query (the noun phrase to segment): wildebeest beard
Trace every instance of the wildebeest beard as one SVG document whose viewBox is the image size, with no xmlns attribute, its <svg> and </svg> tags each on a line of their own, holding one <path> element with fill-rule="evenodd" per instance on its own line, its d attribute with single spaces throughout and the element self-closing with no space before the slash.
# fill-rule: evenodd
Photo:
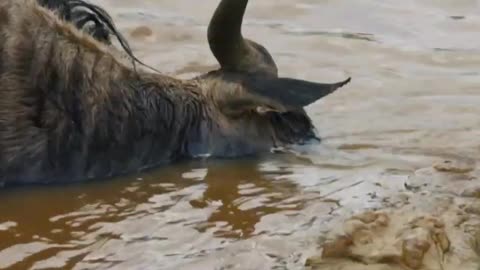
<svg viewBox="0 0 480 270">
<path fill-rule="evenodd" d="M 188 80 L 182 80 L 135 67 L 134 63 L 141 63 L 133 54 L 127 42 L 115 27 L 109 15 L 97 6 L 77 0 L 4 0 L 0 4 L 0 110 L 0 165 L 1 181 L 6 184 L 63 182 L 105 178 L 138 171 L 181 159 L 204 155 L 219 157 L 236 157 L 269 151 L 273 147 L 300 143 L 316 137 L 314 126 L 303 108 L 348 83 L 350 78 L 338 83 L 326 84 L 288 78 L 280 78 L 274 60 L 264 47 L 242 36 L 241 27 L 248 0 L 222 0 L 216 10 L 209 25 L 208 38 L 210 47 L 221 68 Z M 112 36 L 117 38 L 131 61 L 125 61 L 124 53 L 109 42 Z M 89 20 L 94 23 L 85 28 Z"/>
</svg>

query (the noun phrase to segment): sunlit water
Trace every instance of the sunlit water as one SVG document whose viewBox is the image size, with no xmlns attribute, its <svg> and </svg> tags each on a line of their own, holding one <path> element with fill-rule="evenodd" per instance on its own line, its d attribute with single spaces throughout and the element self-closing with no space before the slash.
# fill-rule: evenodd
<svg viewBox="0 0 480 270">
<path fill-rule="evenodd" d="M 101 182 L 66 186 L 20 188 L 0 191 L 0 269 L 302 269 L 306 257 L 316 252 L 322 235 L 336 225 L 341 218 L 359 210 L 381 205 L 382 201 L 374 195 L 377 183 L 402 186 L 405 180 L 417 170 L 430 166 L 434 160 L 455 157 L 478 159 L 480 148 L 480 30 L 479 2 L 475 0 L 337 0 L 250 0 L 244 27 L 244 35 L 266 46 L 275 57 L 281 75 L 330 83 L 352 75 L 351 84 L 307 108 L 323 140 L 322 144 L 299 147 L 292 153 L 274 154 L 254 159 L 220 161 L 200 160 L 164 167 L 145 174 Z M 169 75 L 186 78 L 217 67 L 209 50 L 206 38 L 206 27 L 218 0 L 135 1 L 101 0 L 101 4 L 111 13 L 120 29 L 131 42 L 138 57 Z"/>
</svg>

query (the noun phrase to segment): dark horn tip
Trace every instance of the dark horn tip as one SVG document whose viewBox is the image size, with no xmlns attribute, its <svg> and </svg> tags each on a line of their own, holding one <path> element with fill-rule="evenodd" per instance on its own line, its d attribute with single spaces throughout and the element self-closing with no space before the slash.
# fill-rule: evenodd
<svg viewBox="0 0 480 270">
<path fill-rule="evenodd" d="M 348 77 L 347 79 L 341 82 L 339 82 L 334 85 L 336 87 L 334 88 L 338 88 L 342 87 L 350 82 L 351 82 L 351 77 Z"/>
</svg>

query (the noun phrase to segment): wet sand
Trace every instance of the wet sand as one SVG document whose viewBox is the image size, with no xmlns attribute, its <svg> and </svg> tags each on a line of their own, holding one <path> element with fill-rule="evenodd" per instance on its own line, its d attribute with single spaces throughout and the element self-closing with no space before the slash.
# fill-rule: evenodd
<svg viewBox="0 0 480 270">
<path fill-rule="evenodd" d="M 317 269 L 396 269 L 391 267 L 416 266 L 421 256 L 423 269 L 478 269 L 478 223 L 480 198 L 477 162 L 480 152 L 480 73 L 480 6 L 476 0 L 379 1 L 251 0 L 246 16 L 244 35 L 266 46 L 275 58 L 281 75 L 330 83 L 352 75 L 352 84 L 306 108 L 323 140 L 322 144 L 297 147 L 290 153 L 265 155 L 257 159 L 223 160 L 200 160 L 176 164 L 138 175 L 94 183 L 42 188 L 36 187 L 0 190 L 0 269 L 305 269 L 306 261 Z M 208 47 L 206 33 L 208 21 L 218 1 L 210 0 L 144 1 L 102 0 L 97 2 L 108 10 L 140 59 L 169 75 L 187 78 L 217 67 Z M 374 222 L 352 223 L 356 216 L 372 209 L 386 214 L 391 222 L 383 225 Z M 340 243 L 337 249 L 331 247 L 343 236 L 353 237 L 348 245 Z M 340 250 L 340 256 L 324 256 L 326 247 L 331 255 Z M 358 235 L 356 225 L 367 229 Z"/>
</svg>

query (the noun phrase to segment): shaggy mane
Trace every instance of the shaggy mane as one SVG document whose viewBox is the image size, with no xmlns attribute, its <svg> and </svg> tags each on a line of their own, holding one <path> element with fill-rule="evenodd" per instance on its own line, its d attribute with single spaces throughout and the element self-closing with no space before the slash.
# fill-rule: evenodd
<svg viewBox="0 0 480 270">
<path fill-rule="evenodd" d="M 112 35 L 116 38 L 128 57 L 130 57 L 133 67 L 136 71 L 136 62 L 156 72 L 160 73 L 158 70 L 144 63 L 136 57 L 131 48 L 130 44 L 117 28 L 112 18 L 108 12 L 102 8 L 96 5 L 83 0 L 38 0 L 39 4 L 54 12 L 62 20 L 72 24 L 79 30 L 83 30 L 100 42 L 111 45 L 111 41 L 110 36 Z"/>
</svg>

